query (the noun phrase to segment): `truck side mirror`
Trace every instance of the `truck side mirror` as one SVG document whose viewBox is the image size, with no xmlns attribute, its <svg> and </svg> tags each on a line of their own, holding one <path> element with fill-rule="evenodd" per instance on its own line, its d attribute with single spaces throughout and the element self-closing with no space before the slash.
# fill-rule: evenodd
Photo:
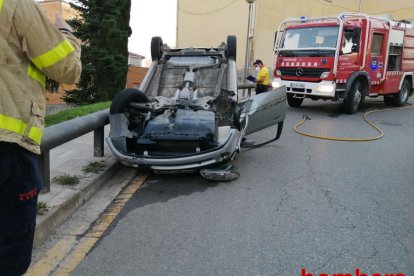
<svg viewBox="0 0 414 276">
<path fill-rule="evenodd" d="M 279 46 L 276 44 L 277 42 L 278 30 L 277 32 L 276 30 L 274 37 L 274 42 L 273 46 L 274 44 L 274 49 L 275 49 Z"/>
</svg>

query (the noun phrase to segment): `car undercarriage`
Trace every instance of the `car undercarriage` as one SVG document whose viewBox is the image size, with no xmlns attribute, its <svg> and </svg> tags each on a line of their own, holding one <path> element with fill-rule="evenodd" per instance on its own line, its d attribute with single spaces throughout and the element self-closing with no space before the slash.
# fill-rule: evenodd
<svg viewBox="0 0 414 276">
<path fill-rule="evenodd" d="M 227 163 L 239 152 L 244 135 L 278 123 L 278 136 L 280 136 L 286 111 L 286 93 L 282 88 L 243 100 L 239 99 L 237 83 L 237 72 L 235 60 L 236 52 L 236 38 L 230 35 L 226 42 L 215 48 L 197 48 L 171 49 L 163 44 L 160 37 L 153 38 L 151 45 L 153 62 L 139 89 L 130 88 L 123 91 L 114 98 L 110 110 L 111 131 L 107 141 L 111 149 L 121 162 L 127 165 L 141 168 L 146 167 L 160 173 L 188 172 L 204 169 L 202 175 L 208 179 L 217 180 L 216 176 L 224 173 L 227 177 L 218 180 L 230 180 L 228 176 L 238 177 Z M 217 167 L 224 172 L 217 174 Z M 208 174 L 210 168 L 214 173 Z"/>
</svg>

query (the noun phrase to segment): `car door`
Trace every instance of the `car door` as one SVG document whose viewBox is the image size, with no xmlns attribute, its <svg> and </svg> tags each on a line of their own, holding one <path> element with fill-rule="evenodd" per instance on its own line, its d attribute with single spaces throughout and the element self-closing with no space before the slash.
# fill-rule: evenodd
<svg viewBox="0 0 414 276">
<path fill-rule="evenodd" d="M 261 130 L 284 121 L 286 114 L 287 107 L 286 96 L 286 88 L 287 87 L 283 86 L 276 89 L 266 92 L 260 94 L 249 98 L 247 101 L 240 104 L 242 121 L 244 121 L 247 126 L 245 126 L 244 134 L 247 135 Z"/>
<path fill-rule="evenodd" d="M 387 47 L 387 42 L 388 38 L 387 34 L 385 30 L 379 29 L 374 29 L 371 35 L 371 43 L 370 52 L 367 60 L 368 62 L 369 68 L 368 72 L 370 76 L 371 82 L 372 87 L 374 91 L 378 89 L 378 87 L 381 82 L 384 73 L 385 55 Z"/>
</svg>

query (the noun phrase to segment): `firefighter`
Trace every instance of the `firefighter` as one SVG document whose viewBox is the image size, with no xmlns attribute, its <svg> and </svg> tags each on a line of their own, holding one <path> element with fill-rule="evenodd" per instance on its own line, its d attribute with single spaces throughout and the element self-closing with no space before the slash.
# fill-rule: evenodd
<svg viewBox="0 0 414 276">
<path fill-rule="evenodd" d="M 80 53 L 80 44 L 71 33 L 72 29 L 60 16 L 56 15 L 55 27 L 48 19 L 45 13 L 34 0 L 0 0 L 0 274 L 4 276 L 9 275 L 23 275 L 30 264 L 35 227 L 37 203 L 37 198 L 41 184 L 39 166 L 40 143 L 44 126 L 45 106 L 45 79 L 48 77 L 62 83 L 73 84 L 79 79 L 81 70 Z"/>
<path fill-rule="evenodd" d="M 263 92 L 267 92 L 269 89 L 269 72 L 267 68 L 267 67 L 264 66 L 262 61 L 261 60 L 257 60 L 252 64 L 254 65 L 257 72 L 256 81 L 256 95 L 257 95 Z"/>
</svg>

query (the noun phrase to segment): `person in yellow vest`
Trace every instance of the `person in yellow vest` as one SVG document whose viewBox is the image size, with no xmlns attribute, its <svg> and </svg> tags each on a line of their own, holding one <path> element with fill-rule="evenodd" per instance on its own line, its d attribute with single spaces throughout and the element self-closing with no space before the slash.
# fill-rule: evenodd
<svg viewBox="0 0 414 276">
<path fill-rule="evenodd" d="M 61 83 L 73 84 L 79 79 L 81 70 L 80 51 L 80 42 L 71 34 L 73 29 L 57 14 L 55 24 L 50 23 L 45 13 L 34 0 L 0 0 L 0 275 L 23 275 L 30 265 L 36 220 L 37 198 L 41 184 L 39 165 L 40 144 L 44 127 L 44 120 L 46 104 L 45 89 L 46 76 Z"/>
<path fill-rule="evenodd" d="M 256 95 L 261 93 L 263 92 L 267 92 L 269 89 L 269 72 L 267 68 L 267 67 L 264 66 L 262 61 L 258 59 L 252 64 L 254 65 L 257 72 L 256 81 Z"/>
</svg>

